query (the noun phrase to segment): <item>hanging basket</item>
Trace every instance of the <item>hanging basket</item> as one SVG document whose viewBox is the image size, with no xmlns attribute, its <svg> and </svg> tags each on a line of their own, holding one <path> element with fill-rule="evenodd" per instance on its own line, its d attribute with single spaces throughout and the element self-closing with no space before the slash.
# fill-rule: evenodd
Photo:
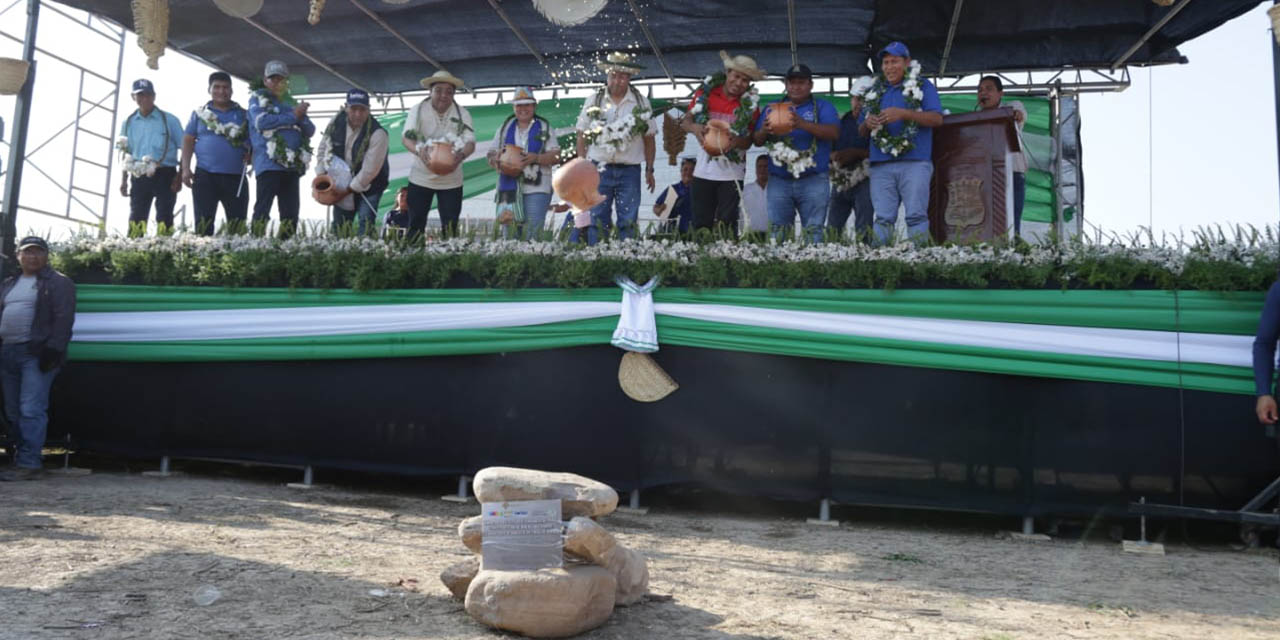
<svg viewBox="0 0 1280 640">
<path fill-rule="evenodd" d="M 7 95 L 13 95 L 20 92 L 26 81 L 29 71 L 30 64 L 24 60 L 9 58 L 0 58 L 0 94 Z"/>
<path fill-rule="evenodd" d="M 131 5 L 139 46 L 148 57 L 147 66 L 152 69 L 158 69 L 158 58 L 164 54 L 167 41 L 167 33 L 169 25 L 169 11 L 168 0 L 132 0 Z"/>
<path fill-rule="evenodd" d="M 629 398 L 641 402 L 655 402 L 664 398 L 680 387 L 648 354 L 627 351 L 622 358 L 618 374 L 620 387 Z"/>
<path fill-rule="evenodd" d="M 319 23 L 321 16 L 326 4 L 326 0 L 310 0 L 309 13 L 308 12 L 307 22 L 313 26 Z"/>
<path fill-rule="evenodd" d="M 679 118 L 672 117 L 671 113 L 668 112 L 663 118 L 663 147 L 669 158 L 669 165 L 674 166 L 677 164 L 677 159 L 680 153 L 684 151 L 686 143 L 686 133 L 681 129 Z"/>
<path fill-rule="evenodd" d="M 1266 11 L 1267 12 L 1272 24 L 1273 35 L 1277 43 L 1280 44 L 1280 5 L 1274 5 Z"/>
</svg>

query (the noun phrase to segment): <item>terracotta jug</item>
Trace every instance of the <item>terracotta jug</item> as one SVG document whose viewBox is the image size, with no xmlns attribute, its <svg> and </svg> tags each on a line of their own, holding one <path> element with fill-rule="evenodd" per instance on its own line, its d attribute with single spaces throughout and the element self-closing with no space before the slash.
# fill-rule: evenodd
<svg viewBox="0 0 1280 640">
<path fill-rule="evenodd" d="M 598 192 L 600 177 L 596 166 L 589 161 L 581 158 L 576 158 L 556 169 L 553 175 L 552 184 L 556 195 L 570 205 L 576 213 L 588 210 L 604 201 L 605 196 Z"/>
<path fill-rule="evenodd" d="M 333 205 L 342 200 L 349 192 L 348 190 L 341 190 L 335 189 L 331 177 L 327 175 L 318 175 L 313 179 L 312 186 L 312 197 L 319 203 L 326 206 Z"/>
<path fill-rule="evenodd" d="M 517 145 L 511 144 L 504 145 L 498 160 L 499 170 L 504 175 L 511 177 L 519 177 L 522 173 L 523 169 L 521 165 L 523 158 L 524 150 Z"/>
<path fill-rule="evenodd" d="M 789 102 L 780 102 L 769 106 L 767 121 L 771 128 L 773 135 L 781 136 L 789 134 L 793 129 L 791 122 L 791 115 L 794 111 L 794 105 Z"/>
<path fill-rule="evenodd" d="M 732 134 L 728 123 L 718 120 L 712 120 L 707 123 L 703 138 L 703 146 L 709 156 L 715 157 L 727 152 L 732 142 Z"/>
<path fill-rule="evenodd" d="M 448 142 L 441 141 L 435 143 L 430 150 L 428 156 L 427 168 L 432 172 L 439 175 L 444 175 L 452 172 L 453 168 L 454 154 L 452 144 Z"/>
</svg>

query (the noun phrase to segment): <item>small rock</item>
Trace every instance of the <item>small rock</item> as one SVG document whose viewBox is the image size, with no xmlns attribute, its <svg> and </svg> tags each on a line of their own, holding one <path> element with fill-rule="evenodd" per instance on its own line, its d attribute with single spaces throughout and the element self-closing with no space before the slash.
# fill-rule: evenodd
<svg viewBox="0 0 1280 640">
<path fill-rule="evenodd" d="M 478 472 L 473 479 L 473 492 L 480 502 L 558 499 L 562 501 L 562 517 L 571 518 L 576 516 L 597 517 L 609 514 L 616 509 L 618 496 L 615 490 L 603 483 L 576 474 L 547 472 L 528 469 L 505 467 L 488 467 Z"/>
<path fill-rule="evenodd" d="M 600 566 L 606 566 L 606 555 L 617 545 L 613 536 L 601 526 L 589 518 L 579 516 L 571 519 L 566 528 L 564 547 L 565 551 Z"/>
<path fill-rule="evenodd" d="M 591 564 L 560 569 L 542 569 L 535 571 L 480 571 L 472 581 L 465 597 L 465 610 L 476 620 L 493 628 L 502 629 L 537 638 L 565 637 L 579 634 L 599 626 L 607 620 L 615 605 L 616 580 L 608 570 Z"/>
<path fill-rule="evenodd" d="M 478 554 L 482 553 L 483 528 L 482 523 L 482 516 L 474 516 L 465 519 L 459 523 L 458 532 L 460 537 L 464 545 L 474 553 Z"/>
<path fill-rule="evenodd" d="M 618 544 L 607 554 L 605 568 L 614 576 L 616 585 L 615 601 L 617 606 L 627 606 L 642 601 L 647 593 L 649 576 L 646 559 L 641 553 Z"/>
<path fill-rule="evenodd" d="M 439 576 L 442 582 L 455 598 L 461 601 L 465 599 L 469 586 L 479 571 L 480 565 L 480 557 L 473 556 L 448 566 Z"/>
</svg>

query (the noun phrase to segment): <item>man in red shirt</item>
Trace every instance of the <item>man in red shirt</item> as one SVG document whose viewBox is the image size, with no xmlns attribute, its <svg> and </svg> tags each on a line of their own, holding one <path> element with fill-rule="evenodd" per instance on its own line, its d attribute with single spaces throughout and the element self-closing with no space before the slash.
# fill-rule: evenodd
<svg viewBox="0 0 1280 640">
<path fill-rule="evenodd" d="M 751 133 L 759 113 L 758 106 L 759 98 L 751 83 L 762 79 L 766 74 L 751 57 L 741 55 L 732 57 L 721 51 L 725 72 L 708 77 L 689 103 L 689 113 L 682 119 L 682 129 L 695 135 L 700 145 L 691 189 L 693 230 L 706 229 L 733 237 L 737 236 L 740 194 L 744 177 L 747 150 L 752 144 Z M 708 124 L 717 120 L 728 125 L 728 137 L 717 135 Z"/>
</svg>

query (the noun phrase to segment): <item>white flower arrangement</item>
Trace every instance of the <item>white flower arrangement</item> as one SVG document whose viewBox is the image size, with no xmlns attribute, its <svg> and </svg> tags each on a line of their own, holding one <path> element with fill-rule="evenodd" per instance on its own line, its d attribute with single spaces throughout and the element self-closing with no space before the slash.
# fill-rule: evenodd
<svg viewBox="0 0 1280 640">
<path fill-rule="evenodd" d="M 125 136 L 119 136 L 115 141 L 114 145 L 116 150 L 123 154 L 127 154 L 129 151 L 129 139 Z"/>
<path fill-rule="evenodd" d="M 872 141 L 881 151 L 896 158 L 915 148 L 915 137 L 920 125 L 913 121 L 907 121 L 901 134 L 896 136 L 890 135 L 884 127 L 874 127 L 871 131 Z M 879 114 L 882 109 L 882 101 L 890 86 L 882 71 L 868 84 L 861 80 L 851 88 L 850 96 L 861 96 L 866 111 L 873 115 Z M 913 59 L 902 82 L 901 90 L 908 110 L 920 111 L 923 97 L 923 86 L 920 77 L 922 67 L 918 61 Z"/>
<path fill-rule="evenodd" d="M 447 132 L 443 134 L 425 141 L 418 144 L 419 149 L 425 148 L 429 148 L 439 143 L 446 143 L 450 144 L 454 152 L 461 152 L 467 144 L 463 136 L 455 133 Z"/>
<path fill-rule="evenodd" d="M 123 157 L 123 168 L 135 178 L 150 177 L 154 175 L 157 168 L 157 161 L 147 154 L 136 160 L 132 155 L 126 154 Z"/>
<path fill-rule="evenodd" d="M 222 137 L 233 147 L 239 147 L 244 144 L 248 134 L 246 126 L 232 122 L 225 123 L 218 120 L 216 113 L 206 104 L 196 109 L 196 116 L 213 133 Z"/>
<path fill-rule="evenodd" d="M 301 132 L 300 126 L 292 125 L 260 131 L 266 142 L 265 146 L 268 157 L 277 164 L 287 169 L 300 174 L 305 174 L 312 158 L 312 150 L 309 141 L 306 137 L 300 137 L 301 142 L 298 149 L 291 149 L 282 135 L 283 130 L 293 129 Z M 268 95 L 266 89 L 260 89 L 254 93 L 251 99 L 256 100 L 259 106 L 272 114 L 278 114 L 280 109 Z"/>
<path fill-rule="evenodd" d="M 615 115 L 616 108 L 611 104 L 605 109 L 595 106 L 588 107 L 585 113 L 594 123 L 581 133 L 588 145 L 612 147 L 616 152 L 626 148 L 634 138 L 647 133 L 652 112 L 637 105 L 629 116 Z"/>
<path fill-rule="evenodd" d="M 865 159 L 853 167 L 846 168 L 839 163 L 830 162 L 830 179 L 833 187 L 839 192 L 844 192 L 856 186 L 869 177 L 870 167 L 870 159 Z"/>
<path fill-rule="evenodd" d="M 784 141 L 780 140 L 767 145 L 767 152 L 772 161 L 786 169 L 794 178 L 798 178 L 808 169 L 816 166 L 814 149 L 799 150 L 794 148 Z"/>
</svg>

